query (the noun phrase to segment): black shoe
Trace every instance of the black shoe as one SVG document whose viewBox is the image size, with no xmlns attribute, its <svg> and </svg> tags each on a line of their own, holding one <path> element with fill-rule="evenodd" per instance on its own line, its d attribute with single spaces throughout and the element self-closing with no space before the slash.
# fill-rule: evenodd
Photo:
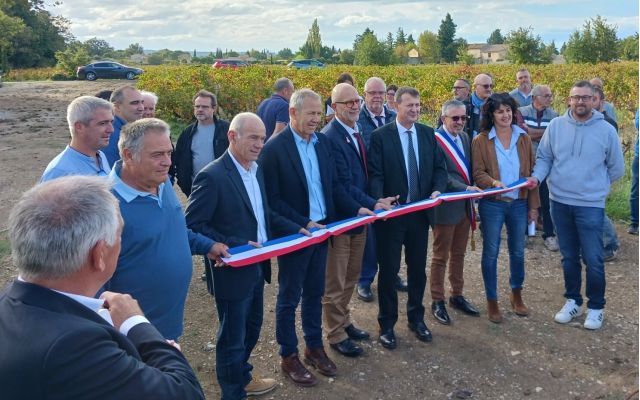
<svg viewBox="0 0 640 400">
<path fill-rule="evenodd" d="M 432 342 L 432 333 L 427 327 L 425 323 L 421 321 L 417 323 L 409 323 L 408 325 L 409 329 L 415 333 L 417 338 L 421 341 L 426 342 Z"/>
<path fill-rule="evenodd" d="M 206 273 L 202 273 L 201 278 L 202 281 L 206 281 Z"/>
<path fill-rule="evenodd" d="M 638 229 L 638 225 L 630 225 L 628 229 L 628 233 L 634 235 L 638 235 L 639 233 Z"/>
<path fill-rule="evenodd" d="M 380 344 L 384 347 L 388 349 L 395 349 L 397 346 L 397 344 L 395 336 L 393 329 L 389 329 L 380 333 L 379 340 Z"/>
<path fill-rule="evenodd" d="M 356 327 L 352 324 L 345 328 L 345 330 L 349 338 L 353 340 L 366 340 L 370 338 L 370 337 L 369 333 Z"/>
<path fill-rule="evenodd" d="M 357 289 L 357 294 L 359 299 L 365 302 L 369 302 L 373 301 L 373 294 L 371 290 L 371 285 L 369 284 L 358 284 Z"/>
<path fill-rule="evenodd" d="M 334 344 L 330 344 L 330 347 L 337 351 L 339 353 L 347 357 L 357 357 L 363 353 L 363 349 L 357 345 L 350 339 L 347 338 L 341 342 Z"/>
<path fill-rule="evenodd" d="M 444 325 L 450 325 L 451 321 L 445 306 L 445 302 L 442 300 L 438 301 L 434 301 L 431 306 L 433 315 L 437 321 Z"/>
<path fill-rule="evenodd" d="M 475 316 L 479 316 L 480 314 L 479 310 L 463 296 L 462 295 L 458 296 L 453 296 L 449 298 L 449 303 L 452 307 L 461 311 L 468 315 Z"/>
<path fill-rule="evenodd" d="M 399 275 L 397 275 L 395 284 L 397 291 L 402 292 L 406 292 L 408 291 L 408 287 L 407 285 L 402 279 Z"/>
</svg>

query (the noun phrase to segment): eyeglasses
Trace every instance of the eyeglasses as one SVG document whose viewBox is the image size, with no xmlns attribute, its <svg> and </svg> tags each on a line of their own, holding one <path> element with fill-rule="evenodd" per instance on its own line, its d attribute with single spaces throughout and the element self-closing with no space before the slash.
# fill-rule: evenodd
<svg viewBox="0 0 640 400">
<path fill-rule="evenodd" d="M 549 99 L 553 98 L 553 95 L 551 94 L 546 94 L 544 95 L 539 95 L 536 97 L 540 97 L 544 98 Z"/>
<path fill-rule="evenodd" d="M 335 101 L 334 103 L 339 104 L 343 104 L 348 107 L 351 108 L 355 105 L 356 105 L 360 106 L 361 102 L 360 99 L 356 99 L 358 100 L 339 101 Z"/>
<path fill-rule="evenodd" d="M 487 89 L 494 88 L 494 84 L 478 84 L 475 86 L 479 86 L 485 88 L 483 89 Z"/>
<path fill-rule="evenodd" d="M 469 89 L 465 86 L 455 86 L 454 85 L 453 90 L 456 90 Z"/>
<path fill-rule="evenodd" d="M 372 96 L 377 95 L 381 96 L 385 94 L 385 91 L 368 91 L 364 92 Z"/>
<path fill-rule="evenodd" d="M 394 96 L 395 94 L 395 92 L 391 91 L 389 92 L 387 92 L 387 96 Z"/>
<path fill-rule="evenodd" d="M 589 101 L 591 101 L 593 96 L 589 95 L 580 96 L 578 95 L 573 95 L 575 96 L 570 96 L 570 99 L 578 103 L 579 102 L 581 101 L 585 103 Z"/>
<path fill-rule="evenodd" d="M 447 116 L 447 118 L 449 118 L 455 122 L 459 122 L 460 121 L 465 122 L 467 120 L 467 116 L 465 115 L 461 115 L 463 116 Z"/>
</svg>

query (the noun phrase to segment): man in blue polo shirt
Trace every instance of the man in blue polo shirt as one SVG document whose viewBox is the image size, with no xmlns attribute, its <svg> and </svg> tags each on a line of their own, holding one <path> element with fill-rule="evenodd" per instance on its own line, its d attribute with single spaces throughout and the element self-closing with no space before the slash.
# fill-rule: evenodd
<svg viewBox="0 0 640 400">
<path fill-rule="evenodd" d="M 71 143 L 48 164 L 41 178 L 41 183 L 60 177 L 70 175 L 90 175 L 105 176 L 109 174 L 110 168 L 105 155 L 101 150 L 106 147 L 113 132 L 113 113 L 111 103 L 99 98 L 91 96 L 82 96 L 72 101 L 67 108 L 67 119 L 71 135 Z"/>
<path fill-rule="evenodd" d="M 522 107 L 530 105 L 532 101 L 532 86 L 531 79 L 529 71 L 525 68 L 520 68 L 516 74 L 516 78 L 518 85 L 515 89 L 508 93 L 518 103 L 519 107 Z"/>
<path fill-rule="evenodd" d="M 273 135 L 277 134 L 286 128 L 289 123 L 289 100 L 294 90 L 293 82 L 289 79 L 284 77 L 278 79 L 274 85 L 274 92 L 269 98 L 262 101 L 258 107 L 257 112 L 258 115 L 265 125 L 266 130 L 267 140 Z"/>
<path fill-rule="evenodd" d="M 114 182 L 113 191 L 120 204 L 120 209 L 124 223 L 122 234 L 122 246 L 115 273 L 105 285 L 106 290 L 131 294 L 139 303 L 146 316 L 166 339 L 178 340 L 183 331 L 184 307 L 192 272 L 192 254 L 206 255 L 210 258 L 219 260 L 220 255 L 228 256 L 227 246 L 187 229 L 182 207 L 168 178 L 168 171 L 171 164 L 171 154 L 173 149 L 169 135 L 169 126 L 161 120 L 149 118 L 127 124 L 122 131 L 119 144 L 122 160 L 116 162 L 110 176 Z"/>
<path fill-rule="evenodd" d="M 113 167 L 114 163 L 121 158 L 118 149 L 118 143 L 121 129 L 126 124 L 137 120 L 143 118 L 144 110 L 144 100 L 142 95 L 138 90 L 131 86 L 125 86 L 115 90 L 112 94 L 110 100 L 113 104 L 115 117 L 113 123 L 114 131 L 109 141 L 108 146 L 103 150 L 106 156 L 110 167 Z"/>
</svg>

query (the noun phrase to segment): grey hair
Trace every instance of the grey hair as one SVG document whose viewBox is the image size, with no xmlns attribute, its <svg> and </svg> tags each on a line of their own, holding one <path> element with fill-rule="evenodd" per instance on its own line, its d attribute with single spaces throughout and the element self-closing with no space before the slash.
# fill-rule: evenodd
<svg viewBox="0 0 640 400">
<path fill-rule="evenodd" d="M 113 114 L 113 105 L 109 102 L 100 98 L 92 96 L 82 96 L 73 100 L 67 107 L 67 120 L 72 138 L 75 133 L 75 123 L 79 122 L 86 126 L 93 119 L 95 111 L 99 109 L 109 109 Z"/>
<path fill-rule="evenodd" d="M 245 123 L 250 120 L 254 120 L 260 123 L 264 128 L 264 124 L 260 118 L 255 114 L 251 112 L 243 112 L 238 114 L 234 117 L 230 123 L 228 130 L 232 132 L 232 130 L 242 136 Z"/>
<path fill-rule="evenodd" d="M 124 102 L 125 94 L 124 96 L 125 91 L 130 90 L 136 91 L 138 90 L 134 87 L 129 85 L 117 89 L 113 91 L 110 98 L 110 102 L 116 104 L 120 104 Z"/>
<path fill-rule="evenodd" d="M 122 220 L 120 216 L 118 201 L 110 191 L 112 182 L 102 177 L 86 176 L 67 176 L 40 184 L 27 191 L 13 208 L 8 221 L 12 258 L 22 277 L 28 279 L 57 279 L 64 278 L 80 270 L 85 264 L 92 248 L 100 241 L 105 241 L 110 247 L 116 243 L 118 230 Z"/>
<path fill-rule="evenodd" d="M 369 86 L 374 82 L 378 82 L 382 84 L 385 88 L 384 90 L 386 91 L 386 85 L 383 79 L 378 77 L 371 77 L 367 79 L 364 86 L 364 90 L 365 92 L 368 91 Z"/>
<path fill-rule="evenodd" d="M 124 149 L 128 149 L 132 154 L 133 160 L 139 160 L 143 145 L 143 139 L 146 134 L 151 131 L 165 134 L 168 137 L 170 137 L 170 128 L 168 124 L 161 120 L 156 118 L 144 118 L 124 125 L 120 133 L 120 137 L 118 143 L 118 147 L 121 158 L 124 158 Z"/>
<path fill-rule="evenodd" d="M 144 98 L 144 96 L 148 96 L 152 98 L 154 100 L 154 104 L 157 104 L 159 99 L 159 98 L 154 92 L 146 91 L 140 91 L 140 93 Z"/>
<path fill-rule="evenodd" d="M 458 100 L 450 100 L 445 102 L 442 106 L 441 111 L 441 115 L 444 116 L 448 116 L 448 111 L 454 108 L 462 108 L 466 110 L 466 107 L 464 103 Z"/>
<path fill-rule="evenodd" d="M 282 78 L 277 79 L 274 85 L 274 91 L 276 92 L 280 92 L 288 88 L 289 88 L 293 89 L 294 87 L 293 83 L 290 79 L 285 77 L 280 77 Z"/>
<path fill-rule="evenodd" d="M 530 94 L 534 97 L 541 96 L 542 94 L 542 90 L 544 89 L 548 89 L 551 91 L 550 87 L 547 85 L 535 85 L 532 90 Z"/>
<path fill-rule="evenodd" d="M 289 104 L 289 108 L 295 108 L 299 113 L 302 109 L 305 98 L 314 98 L 321 102 L 321 97 L 317 93 L 312 90 L 307 88 L 303 88 L 295 91 L 291 96 Z"/>
<path fill-rule="evenodd" d="M 404 86 L 406 87 L 401 87 L 396 91 L 395 98 L 396 103 L 401 104 L 401 99 L 404 94 L 408 94 L 412 97 L 420 97 L 420 95 L 419 91 L 415 88 L 411 87 L 408 87 Z"/>
</svg>

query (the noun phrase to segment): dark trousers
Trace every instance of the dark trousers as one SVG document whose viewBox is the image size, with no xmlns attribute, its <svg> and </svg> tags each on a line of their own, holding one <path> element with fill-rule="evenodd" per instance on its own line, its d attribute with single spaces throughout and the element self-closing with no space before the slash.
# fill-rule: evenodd
<svg viewBox="0 0 640 400">
<path fill-rule="evenodd" d="M 327 241 L 319 244 L 310 246 L 292 253 L 278 257 L 278 277 L 279 287 L 276 306 L 276 338 L 280 348 L 280 356 L 285 357 L 298 352 L 298 342 L 295 324 L 295 314 L 298 305 L 301 301 L 301 313 L 302 327 L 306 346 L 311 349 L 323 347 L 322 338 L 322 307 L 321 300 L 324 293 L 325 283 L 325 274 L 327 255 Z"/>
<path fill-rule="evenodd" d="M 543 239 L 546 239 L 547 237 L 556 236 L 553 221 L 551 216 L 550 209 L 549 190 L 545 178 L 540 185 L 539 192 L 540 199 L 541 203 L 541 213 L 543 224 Z"/>
<path fill-rule="evenodd" d="M 405 262 L 407 266 L 408 290 L 407 315 L 408 321 L 412 323 L 422 322 L 424 318 L 423 298 L 426 284 L 426 265 L 428 232 L 429 226 L 426 214 L 418 212 L 386 221 L 375 222 L 377 245 L 377 256 L 379 265 L 378 282 L 378 291 L 379 309 L 378 320 L 381 330 L 385 331 L 393 328 L 398 318 L 398 299 L 395 281 L 400 268 L 402 247 L 405 247 Z"/>
<path fill-rule="evenodd" d="M 248 363 L 249 357 L 259 338 L 263 317 L 263 295 L 264 281 L 262 276 L 256 282 L 253 292 L 243 299 L 235 300 L 215 299 L 218 313 L 219 323 L 216 351 L 216 371 L 217 379 L 221 389 L 223 400 L 246 399 L 245 387 L 251 380 L 252 365 Z"/>
<path fill-rule="evenodd" d="M 365 247 L 363 256 L 362 267 L 360 275 L 359 284 L 364 285 L 370 285 L 373 281 L 378 271 L 378 268 L 376 252 L 376 248 L 375 231 L 371 225 L 367 225 L 367 234 Z"/>
</svg>

